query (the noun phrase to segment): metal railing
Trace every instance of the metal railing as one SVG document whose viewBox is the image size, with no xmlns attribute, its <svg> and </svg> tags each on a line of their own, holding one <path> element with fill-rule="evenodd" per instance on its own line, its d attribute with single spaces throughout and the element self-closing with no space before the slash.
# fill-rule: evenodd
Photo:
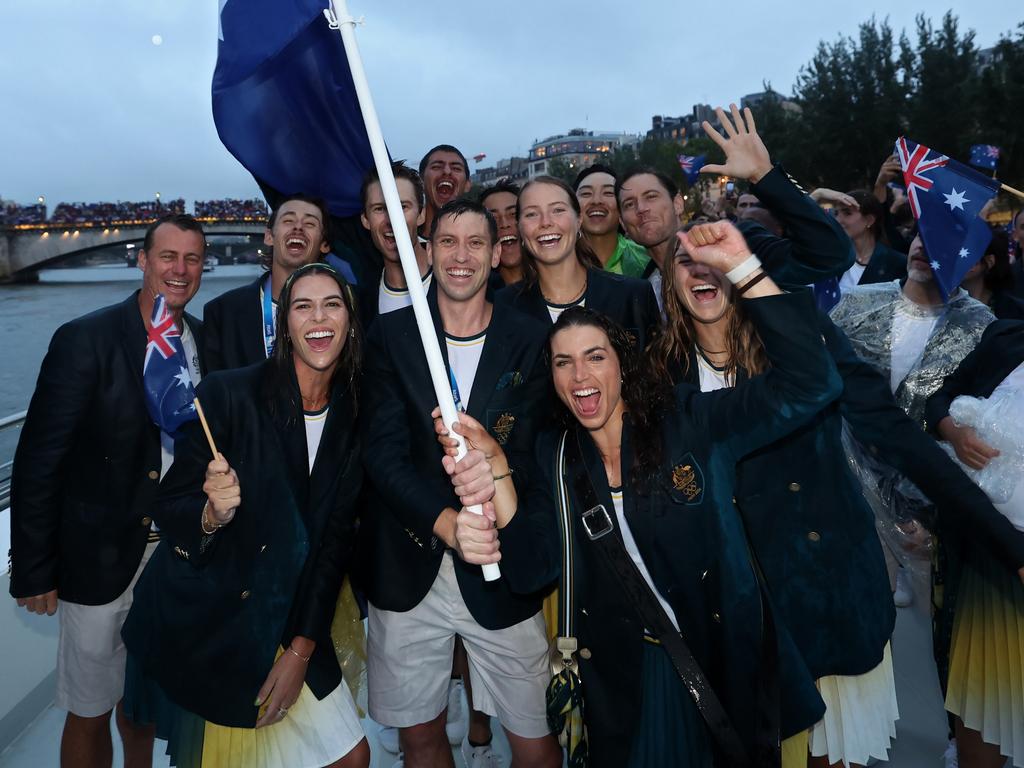
<svg viewBox="0 0 1024 768">
<path fill-rule="evenodd" d="M 8 509 L 10 502 L 11 478 L 13 463 L 13 451 L 10 455 L 0 456 L 0 510 Z M 26 419 L 27 411 L 22 411 L 0 418 L 0 432 L 11 430 L 20 429 Z"/>
</svg>

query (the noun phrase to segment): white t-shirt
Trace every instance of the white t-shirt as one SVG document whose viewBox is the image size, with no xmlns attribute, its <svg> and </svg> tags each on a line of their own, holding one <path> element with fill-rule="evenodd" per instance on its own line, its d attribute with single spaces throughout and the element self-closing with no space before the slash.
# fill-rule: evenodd
<svg viewBox="0 0 1024 768">
<path fill-rule="evenodd" d="M 304 412 L 304 417 L 307 447 L 308 463 L 310 473 L 312 472 L 319 445 L 322 437 L 328 414 L 330 408 L 326 407 L 321 411 L 315 412 Z"/>
<path fill-rule="evenodd" d="M 662 275 L 660 269 L 656 269 L 648 278 L 649 281 L 655 294 L 657 305 L 663 317 L 665 312 L 663 305 L 662 292 Z"/>
<path fill-rule="evenodd" d="M 857 286 L 864 273 L 866 266 L 856 262 L 844 273 L 840 279 L 839 284 L 840 292 L 844 293 Z"/>
<path fill-rule="evenodd" d="M 463 410 L 468 410 L 470 396 L 486 338 L 486 331 L 472 337 L 464 338 L 451 336 L 446 334 L 445 339 L 450 370 L 457 386 L 459 397 L 456 406 L 461 406 Z"/>
<path fill-rule="evenodd" d="M 411 305 L 411 300 L 408 289 L 396 289 L 387 285 L 382 273 L 378 297 L 378 311 L 381 315 L 404 308 Z M 432 270 L 428 269 L 427 274 L 421 279 L 424 291 L 429 289 L 432 279 Z"/>
<path fill-rule="evenodd" d="M 699 352 L 696 356 L 698 361 L 698 367 L 700 388 L 702 392 L 709 392 L 721 389 L 731 388 L 733 384 L 727 377 L 724 371 L 717 368 L 712 365 Z"/>
<path fill-rule="evenodd" d="M 928 341 L 943 311 L 943 307 L 936 307 L 933 313 L 920 306 L 907 306 L 902 300 L 896 303 L 892 331 L 890 385 L 894 394 L 902 382 L 914 368 L 920 359 Z"/>
<path fill-rule="evenodd" d="M 182 322 L 183 328 L 180 336 L 188 367 L 188 372 L 193 388 L 201 382 L 201 372 L 196 344 L 187 323 Z M 172 437 L 165 432 L 161 431 L 161 480 L 173 463 L 174 441 Z"/>
<path fill-rule="evenodd" d="M 556 322 L 563 312 L 573 306 L 585 306 L 585 297 L 569 304 L 558 304 L 546 303 L 549 315 L 551 319 L 552 323 Z"/>
<path fill-rule="evenodd" d="M 639 552 L 624 513 L 623 498 L 623 493 L 621 489 L 612 489 L 611 495 L 616 516 L 626 550 L 672 622 L 676 630 L 679 631 L 679 624 L 671 606 L 658 590 Z"/>
</svg>

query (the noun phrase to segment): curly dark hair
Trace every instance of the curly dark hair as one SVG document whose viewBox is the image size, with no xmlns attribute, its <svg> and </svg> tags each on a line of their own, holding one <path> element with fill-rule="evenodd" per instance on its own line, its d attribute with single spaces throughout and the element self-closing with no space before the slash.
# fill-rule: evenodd
<svg viewBox="0 0 1024 768">
<path fill-rule="evenodd" d="M 551 342 L 560 331 L 576 327 L 595 327 L 606 335 L 619 364 L 622 383 L 621 398 L 633 425 L 634 462 L 628 479 L 636 492 L 645 493 L 651 482 L 657 477 L 662 458 L 663 446 L 660 426 L 661 418 L 670 399 L 668 385 L 652 386 L 642 376 L 640 355 L 631 336 L 610 317 L 579 305 L 565 309 L 550 329 L 545 350 L 545 361 L 551 370 Z M 559 425 L 567 430 L 579 425 L 568 407 L 563 407 L 558 414 Z"/>
<path fill-rule="evenodd" d="M 270 371 L 265 384 L 264 397 L 272 416 L 288 424 L 301 410 L 301 397 L 296 382 L 293 357 L 293 344 L 288 332 L 288 320 L 293 289 L 298 280 L 309 275 L 326 275 L 337 282 L 349 317 L 350 332 L 332 376 L 330 388 L 332 393 L 339 382 L 347 389 L 352 405 L 354 414 L 357 410 L 357 385 L 361 367 L 362 345 L 362 334 L 351 288 L 345 279 L 330 265 L 318 261 L 298 268 L 285 282 L 279 295 L 277 314 L 277 333 L 270 361 Z M 288 413 L 283 414 L 276 412 L 282 391 L 286 393 L 289 406 Z"/>
</svg>

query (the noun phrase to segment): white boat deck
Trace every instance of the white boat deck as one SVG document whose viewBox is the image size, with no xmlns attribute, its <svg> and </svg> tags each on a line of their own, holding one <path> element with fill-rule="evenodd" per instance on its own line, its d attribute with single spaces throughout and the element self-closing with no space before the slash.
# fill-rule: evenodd
<svg viewBox="0 0 1024 768">
<path fill-rule="evenodd" d="M 947 726 L 932 656 L 930 623 L 927 604 L 921 597 L 927 593 L 923 574 L 918 574 L 915 585 L 917 598 L 911 607 L 899 610 L 892 646 L 899 707 L 901 717 L 897 725 L 897 737 L 888 762 L 878 764 L 895 768 L 942 768 Z M 64 714 L 51 706 L 15 740 L 0 756 L 0 768 L 46 768 L 58 766 L 59 742 Z M 396 757 L 380 748 L 377 738 L 379 726 L 365 719 L 364 726 L 370 740 L 373 768 L 391 768 Z M 496 726 L 495 742 L 498 752 L 508 757 L 507 743 Z M 158 742 L 153 765 L 162 767 L 170 765 Z M 123 766 L 116 734 L 114 766 Z M 456 766 L 465 766 L 464 761 L 456 748 Z"/>
</svg>

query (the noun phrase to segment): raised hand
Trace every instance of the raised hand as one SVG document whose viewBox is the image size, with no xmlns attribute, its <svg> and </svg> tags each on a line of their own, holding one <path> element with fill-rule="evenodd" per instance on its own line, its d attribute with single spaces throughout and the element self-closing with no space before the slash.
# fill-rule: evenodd
<svg viewBox="0 0 1024 768">
<path fill-rule="evenodd" d="M 856 200 L 849 195 L 829 188 L 816 188 L 808 194 L 817 203 L 827 202 L 839 206 L 859 209 L 859 205 Z"/>
<path fill-rule="evenodd" d="M 231 521 L 241 501 L 241 494 L 239 481 L 236 473 L 230 466 L 222 454 L 218 453 L 216 457 L 208 464 L 203 490 L 208 498 L 208 514 L 212 522 L 217 525 L 224 525 Z"/>
<path fill-rule="evenodd" d="M 752 113 L 749 108 L 745 108 L 742 115 L 735 104 L 730 104 L 731 120 L 721 107 L 715 108 L 718 119 L 727 137 L 723 137 L 707 120 L 703 122 L 704 132 L 725 152 L 726 160 L 724 164 L 706 164 L 701 169 L 700 173 L 719 174 L 748 180 L 752 183 L 756 183 L 773 168 L 769 153 L 757 131 Z"/>
<path fill-rule="evenodd" d="M 680 243 L 693 261 L 712 267 L 724 273 L 729 271 L 744 262 L 751 254 L 744 237 L 734 225 L 726 220 L 693 226 L 688 232 L 681 232 L 677 235 Z"/>
</svg>

